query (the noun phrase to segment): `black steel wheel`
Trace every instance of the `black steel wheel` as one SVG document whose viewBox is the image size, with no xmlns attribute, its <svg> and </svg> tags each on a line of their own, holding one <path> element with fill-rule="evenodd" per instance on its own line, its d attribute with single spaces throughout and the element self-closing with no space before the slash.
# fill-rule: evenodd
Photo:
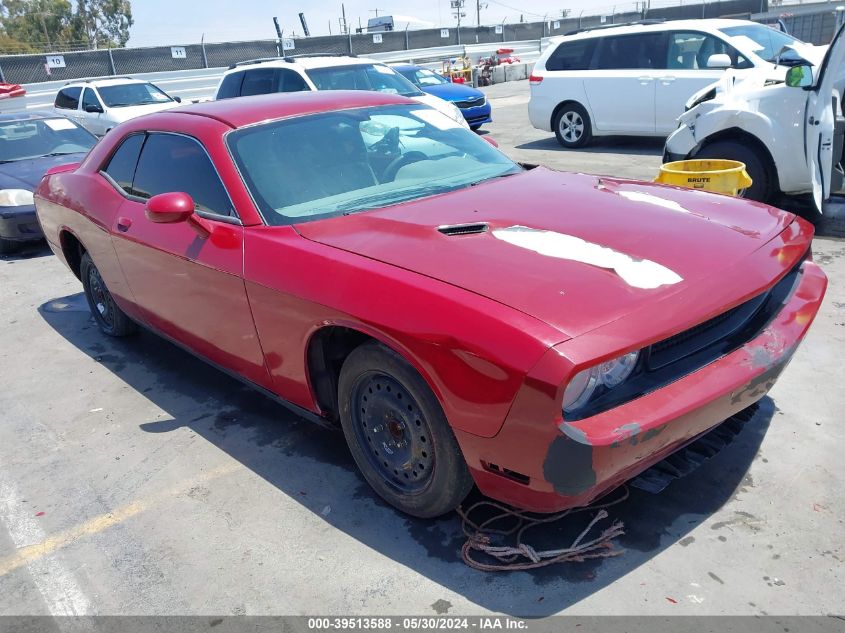
<svg viewBox="0 0 845 633">
<path fill-rule="evenodd" d="M 379 495 L 396 508 L 417 517 L 435 517 L 452 510 L 459 505 L 472 487 L 472 481 L 465 462 L 449 425 L 436 398 L 420 375 L 393 351 L 379 344 L 369 343 L 355 349 L 345 361 L 341 371 L 339 386 L 341 424 L 352 455 L 366 480 Z"/>
<path fill-rule="evenodd" d="M 80 266 L 80 274 L 86 298 L 95 321 L 102 332 L 110 336 L 119 337 L 128 335 L 135 331 L 136 325 L 116 304 L 98 270 L 87 252 L 82 255 Z"/>
<path fill-rule="evenodd" d="M 353 388 L 352 400 L 357 406 L 350 410 L 357 443 L 367 448 L 364 452 L 371 468 L 400 494 L 414 494 L 424 490 L 430 483 L 434 470 L 434 454 L 431 445 L 431 432 L 426 417 L 413 397 L 398 381 L 382 371 L 371 371 L 359 376 Z"/>
</svg>

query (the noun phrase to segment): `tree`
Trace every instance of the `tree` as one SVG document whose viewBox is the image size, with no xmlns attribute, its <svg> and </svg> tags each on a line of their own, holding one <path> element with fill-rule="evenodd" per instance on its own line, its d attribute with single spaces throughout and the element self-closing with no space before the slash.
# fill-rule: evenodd
<svg viewBox="0 0 845 633">
<path fill-rule="evenodd" d="M 69 0 L 1 0 L 0 5 L 0 19 L 2 30 L 10 40 L 9 45 L 15 42 L 24 43 L 35 50 L 63 50 L 124 46 L 129 38 L 129 30 L 133 23 L 130 0 L 77 0 L 75 9 Z"/>
<path fill-rule="evenodd" d="M 89 41 L 94 46 L 102 47 L 103 45 L 124 46 L 130 37 L 129 30 L 134 23 L 130 0 L 77 0 L 77 10 L 73 17 L 72 24 L 76 36 Z"/>
<path fill-rule="evenodd" d="M 72 17 L 72 8 L 69 0 L 4 0 L 0 6 L 5 33 L 14 40 L 26 43 L 37 48 L 48 48 L 53 45 L 70 40 L 69 28 Z"/>
</svg>

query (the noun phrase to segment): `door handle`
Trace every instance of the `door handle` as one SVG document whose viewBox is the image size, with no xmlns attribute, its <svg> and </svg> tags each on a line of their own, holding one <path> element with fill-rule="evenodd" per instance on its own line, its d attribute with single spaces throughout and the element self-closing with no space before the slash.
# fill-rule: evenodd
<svg viewBox="0 0 845 633">
<path fill-rule="evenodd" d="M 662 84 L 666 85 L 672 83 L 676 80 L 676 76 L 667 76 L 659 78 Z"/>
<path fill-rule="evenodd" d="M 654 77 L 646 76 L 640 76 L 638 79 L 640 83 L 645 84 L 652 81 Z"/>
<path fill-rule="evenodd" d="M 124 232 L 128 231 L 132 224 L 131 219 L 126 217 L 119 217 L 117 221 L 117 227 L 119 231 Z"/>
</svg>

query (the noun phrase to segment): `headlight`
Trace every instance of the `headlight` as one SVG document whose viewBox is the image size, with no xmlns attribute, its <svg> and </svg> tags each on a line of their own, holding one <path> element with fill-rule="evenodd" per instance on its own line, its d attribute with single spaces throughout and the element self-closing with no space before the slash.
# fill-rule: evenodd
<svg viewBox="0 0 845 633">
<path fill-rule="evenodd" d="M 33 192 L 21 189 L 4 189 L 0 191 L 0 206 L 10 207 L 19 206 L 32 205 L 34 201 Z"/>
<path fill-rule="evenodd" d="M 565 390 L 563 398 L 563 409 L 564 413 L 575 411 L 585 405 L 598 390 L 610 390 L 620 385 L 631 375 L 635 368 L 639 357 L 639 351 L 634 351 L 617 358 L 607 361 L 578 373 L 570 380 Z"/>
<path fill-rule="evenodd" d="M 462 113 L 460 109 L 452 103 L 448 103 L 451 107 L 452 117 L 458 122 L 464 124 L 465 120 Z"/>
</svg>

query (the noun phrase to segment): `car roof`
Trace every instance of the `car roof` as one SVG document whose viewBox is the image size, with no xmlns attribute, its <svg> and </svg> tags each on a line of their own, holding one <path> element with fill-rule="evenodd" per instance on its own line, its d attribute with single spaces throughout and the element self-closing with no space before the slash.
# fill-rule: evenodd
<svg viewBox="0 0 845 633">
<path fill-rule="evenodd" d="M 102 87 L 115 85 L 138 84 L 145 84 L 150 82 L 144 80 L 136 79 L 129 77 L 117 77 L 115 78 L 102 78 L 75 80 L 65 84 L 64 88 L 71 86 L 85 86 Z"/>
<path fill-rule="evenodd" d="M 646 32 L 672 30 L 684 30 L 688 29 L 693 31 L 714 30 L 731 27 L 753 25 L 765 26 L 748 20 L 721 18 L 711 18 L 707 19 L 693 19 L 660 21 L 624 24 L 616 26 L 598 25 L 577 30 L 571 34 L 553 37 L 551 41 L 556 42 L 564 39 L 580 39 Z"/>
<path fill-rule="evenodd" d="M 7 122 L 22 121 L 48 119 L 67 118 L 63 116 L 50 111 L 40 110 L 32 110 L 28 111 L 13 112 L 0 114 L 0 122 Z"/>
<path fill-rule="evenodd" d="M 320 68 L 369 64 L 383 64 L 383 62 L 373 59 L 349 56 L 316 55 L 299 57 L 293 56 L 242 61 L 231 68 L 226 72 L 233 72 L 253 66 L 292 67 L 299 67 L 304 70 Z"/>
<path fill-rule="evenodd" d="M 270 120 L 355 108 L 402 104 L 420 104 L 414 100 L 396 95 L 372 91 L 329 91 L 308 91 L 289 93 L 281 93 L 226 99 L 193 104 L 166 110 L 162 114 L 181 114 L 208 117 L 219 121 L 231 127 L 236 128 Z M 144 120 L 150 120 L 158 115 L 154 114 L 145 116 Z"/>
<path fill-rule="evenodd" d="M 415 64 L 403 63 L 398 63 L 396 64 L 389 64 L 390 67 L 396 70 L 411 70 L 424 69 L 424 67 Z"/>
</svg>

